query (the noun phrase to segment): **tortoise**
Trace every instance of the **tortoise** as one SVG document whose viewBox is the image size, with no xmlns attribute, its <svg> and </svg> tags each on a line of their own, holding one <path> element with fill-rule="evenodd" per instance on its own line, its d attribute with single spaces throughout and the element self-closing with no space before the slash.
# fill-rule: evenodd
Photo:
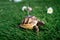
<svg viewBox="0 0 60 40">
<path fill-rule="evenodd" d="M 34 16 L 28 15 L 30 16 L 27 16 L 24 18 L 19 26 L 25 29 L 35 29 L 37 33 L 39 30 L 38 26 L 43 26 L 44 24 L 45 23 L 41 21 Z"/>
</svg>

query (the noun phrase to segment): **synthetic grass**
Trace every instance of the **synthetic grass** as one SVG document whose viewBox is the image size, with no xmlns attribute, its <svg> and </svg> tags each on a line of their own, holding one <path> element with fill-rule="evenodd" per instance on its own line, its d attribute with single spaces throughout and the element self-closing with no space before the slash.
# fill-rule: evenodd
<svg viewBox="0 0 60 40">
<path fill-rule="evenodd" d="M 32 0 L 26 1 L 28 0 L 23 0 L 23 1 L 19 3 L 9 2 L 9 0 L 0 0 L 0 40 L 60 40 L 60 1 L 58 0 Z M 27 30 L 20 28 L 17 27 L 18 23 L 20 23 L 23 18 L 27 15 L 27 12 L 24 12 L 21 10 L 22 6 L 26 6 L 24 5 L 28 6 L 28 1 L 30 5 L 33 9 L 33 12 L 32 10 L 31 15 L 34 15 L 35 16 L 41 20 L 43 20 L 45 23 L 45 25 L 41 27 L 39 27 L 40 30 L 38 34 L 37 34 L 32 30 Z M 52 7 L 54 11 L 52 14 L 47 14 L 47 9 L 48 7 Z"/>
</svg>

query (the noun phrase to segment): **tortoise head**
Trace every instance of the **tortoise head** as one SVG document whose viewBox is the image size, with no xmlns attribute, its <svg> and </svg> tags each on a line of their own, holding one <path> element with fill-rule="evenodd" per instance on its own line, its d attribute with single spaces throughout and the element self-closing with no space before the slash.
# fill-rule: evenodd
<svg viewBox="0 0 60 40">
<path fill-rule="evenodd" d="M 38 21 L 37 26 L 43 26 L 45 23 L 44 22 Z"/>
</svg>

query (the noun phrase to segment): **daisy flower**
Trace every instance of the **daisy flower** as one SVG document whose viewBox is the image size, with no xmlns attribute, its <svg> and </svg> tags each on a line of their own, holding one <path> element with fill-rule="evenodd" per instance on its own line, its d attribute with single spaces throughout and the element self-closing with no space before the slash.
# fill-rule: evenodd
<svg viewBox="0 0 60 40">
<path fill-rule="evenodd" d="M 14 2 L 21 2 L 23 0 L 14 0 Z"/>
<path fill-rule="evenodd" d="M 51 7 L 50 6 L 47 10 L 48 15 L 49 14 L 52 14 L 53 12 L 53 8 Z"/>
<path fill-rule="evenodd" d="M 26 10 L 27 8 L 28 7 L 24 6 L 22 7 L 22 11 Z"/>
<path fill-rule="evenodd" d="M 29 12 L 33 10 L 32 9 L 31 7 L 28 7 L 28 10 Z"/>
</svg>

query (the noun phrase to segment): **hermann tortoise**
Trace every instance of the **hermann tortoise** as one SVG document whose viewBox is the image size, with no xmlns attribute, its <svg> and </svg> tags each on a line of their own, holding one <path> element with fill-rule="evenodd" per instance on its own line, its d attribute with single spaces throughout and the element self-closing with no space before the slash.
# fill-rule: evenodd
<svg viewBox="0 0 60 40">
<path fill-rule="evenodd" d="M 34 29 L 34 27 L 37 33 L 39 30 L 38 26 L 40 26 L 44 25 L 44 22 L 42 22 L 35 17 L 36 16 L 30 16 L 30 15 L 26 17 L 22 20 L 22 22 L 19 26 L 26 29 Z"/>
</svg>

